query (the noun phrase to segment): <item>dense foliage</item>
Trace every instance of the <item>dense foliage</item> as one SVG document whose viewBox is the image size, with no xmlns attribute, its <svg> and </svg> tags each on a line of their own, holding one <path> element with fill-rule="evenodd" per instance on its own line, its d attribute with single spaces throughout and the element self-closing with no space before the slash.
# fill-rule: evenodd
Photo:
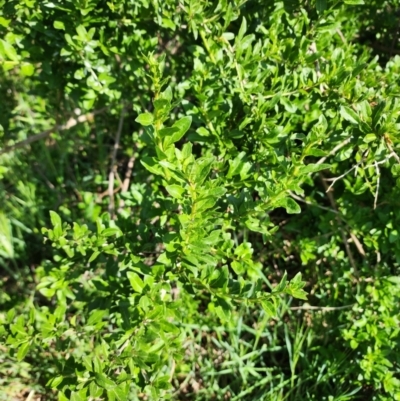
<svg viewBox="0 0 400 401">
<path fill-rule="evenodd" d="M 399 235 L 400 157 L 400 112 L 399 1 L 327 0 L 304 1 L 212 0 L 0 0 L 0 189 L 0 400 L 308 400 L 400 400 L 400 242 Z"/>
</svg>

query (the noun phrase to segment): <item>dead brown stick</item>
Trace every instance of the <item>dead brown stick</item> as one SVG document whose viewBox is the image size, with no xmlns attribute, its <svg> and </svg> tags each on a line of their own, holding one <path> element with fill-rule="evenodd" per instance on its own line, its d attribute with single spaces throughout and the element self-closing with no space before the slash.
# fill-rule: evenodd
<svg viewBox="0 0 400 401">
<path fill-rule="evenodd" d="M 0 155 L 22 148 L 34 142 L 38 141 L 47 137 L 52 133 L 58 131 L 62 131 L 67 130 L 77 125 L 77 124 L 93 120 L 94 116 L 102 113 L 110 107 L 104 107 L 106 108 L 99 109 L 84 115 L 79 116 L 75 118 L 71 117 L 65 124 L 57 125 L 50 129 L 44 131 L 35 135 L 30 136 L 26 139 L 15 144 L 4 148 L 0 150 Z"/>
<path fill-rule="evenodd" d="M 114 180 L 117 173 L 116 158 L 119 146 L 121 134 L 123 126 L 125 114 L 125 108 L 123 108 L 120 117 L 117 131 L 115 141 L 113 148 L 111 159 L 111 164 L 109 176 L 109 182 L 108 191 L 110 199 L 109 206 L 109 211 L 111 219 L 115 219 L 114 208 Z"/>
<path fill-rule="evenodd" d="M 385 142 L 388 148 L 391 152 L 391 153 L 398 163 L 400 164 L 400 158 L 397 154 L 393 149 L 393 147 L 391 145 L 389 140 L 387 139 L 385 139 Z"/>
<path fill-rule="evenodd" d="M 121 191 L 122 193 L 128 191 L 131 177 L 135 160 L 135 156 L 131 156 L 128 162 L 124 180 L 121 187 Z M 119 208 L 118 207 L 118 212 L 119 214 L 122 210 L 124 206 L 124 200 L 120 199 Z"/>
<path fill-rule="evenodd" d="M 351 239 L 356 247 L 359 253 L 364 257 L 366 257 L 366 254 L 363 247 L 361 243 L 358 239 L 354 234 L 354 233 L 350 231 L 350 229 L 349 228 L 349 232 Z"/>
<path fill-rule="evenodd" d="M 126 192 L 129 188 L 130 181 L 132 174 L 135 158 L 134 156 L 131 156 L 129 160 L 127 165 L 127 169 L 124 180 L 122 186 L 122 192 Z"/>
<path fill-rule="evenodd" d="M 100 201 L 105 197 L 109 195 L 109 191 L 107 187 L 107 190 L 106 190 L 101 193 L 97 195 L 99 201 Z M 116 188 L 115 188 L 113 192 L 114 194 L 118 193 L 121 189 L 121 186 L 120 186 Z"/>
</svg>

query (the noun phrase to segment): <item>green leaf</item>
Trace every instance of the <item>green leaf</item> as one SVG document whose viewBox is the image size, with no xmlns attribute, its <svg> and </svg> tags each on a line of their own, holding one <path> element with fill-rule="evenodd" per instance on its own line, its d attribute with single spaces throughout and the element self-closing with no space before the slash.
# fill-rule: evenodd
<svg viewBox="0 0 400 401">
<path fill-rule="evenodd" d="M 245 16 L 244 18 L 243 16 L 242 21 L 238 34 L 237 38 L 237 42 L 240 42 L 244 36 L 247 30 L 247 22 Z"/>
<path fill-rule="evenodd" d="M 164 332 L 169 333 L 176 335 L 178 335 L 180 334 L 180 330 L 176 325 L 165 320 L 160 320 L 159 323 L 161 328 Z"/>
<path fill-rule="evenodd" d="M 216 306 L 215 310 L 219 318 L 224 321 L 228 321 L 231 317 L 231 312 L 232 308 L 230 304 L 223 298 L 219 297 L 216 297 L 215 306 Z"/>
<path fill-rule="evenodd" d="M 61 218 L 56 212 L 52 211 L 50 211 L 50 217 L 53 227 L 56 227 L 57 225 L 61 227 L 62 226 L 62 222 Z"/>
<path fill-rule="evenodd" d="M 275 293 L 280 293 L 284 291 L 286 287 L 287 283 L 287 273 L 286 270 L 282 278 L 280 283 L 274 288 L 272 292 Z"/>
<path fill-rule="evenodd" d="M 51 288 L 42 288 L 38 290 L 40 291 L 39 292 L 47 298 L 49 298 L 53 297 L 55 293 L 55 289 Z"/>
<path fill-rule="evenodd" d="M 169 185 L 165 187 L 168 192 L 171 196 L 175 198 L 180 199 L 182 198 L 182 195 L 185 191 L 185 189 L 178 185 Z"/>
<path fill-rule="evenodd" d="M 353 5 L 361 5 L 365 4 L 364 0 L 344 0 L 345 5 L 346 4 Z"/>
<path fill-rule="evenodd" d="M 391 171 L 392 175 L 397 176 L 395 177 L 400 176 L 400 166 L 399 164 L 395 164 L 391 167 Z"/>
<path fill-rule="evenodd" d="M 390 276 L 385 279 L 392 283 L 398 285 L 400 288 L 400 276 Z"/>
<path fill-rule="evenodd" d="M 328 153 L 320 149 L 314 148 L 310 148 L 309 150 L 308 148 L 305 154 L 307 156 L 323 157 L 327 155 Z"/>
<path fill-rule="evenodd" d="M 316 0 L 316 8 L 318 13 L 323 13 L 327 8 L 327 0 Z"/>
<path fill-rule="evenodd" d="M 281 97 L 280 99 L 280 103 L 284 106 L 285 110 L 289 113 L 294 113 L 297 111 L 297 107 L 295 104 L 285 97 Z"/>
<path fill-rule="evenodd" d="M 301 272 L 298 272 L 295 276 L 290 282 L 292 284 L 296 285 L 300 285 L 305 284 L 302 281 L 302 276 Z"/>
<path fill-rule="evenodd" d="M 158 135 L 162 138 L 166 138 L 165 137 L 171 136 L 175 133 L 179 132 L 179 129 L 176 127 L 169 127 L 161 129 L 158 131 Z"/>
<path fill-rule="evenodd" d="M 58 394 L 58 401 L 71 401 L 71 398 L 69 397 L 67 398 L 63 392 L 59 391 Z"/>
<path fill-rule="evenodd" d="M 290 214 L 297 214 L 301 212 L 301 207 L 291 198 L 287 197 L 281 199 L 275 203 L 275 206 L 279 207 L 283 207 L 285 208 L 287 213 Z"/>
<path fill-rule="evenodd" d="M 73 391 L 71 394 L 70 401 L 85 401 L 78 392 Z"/>
<path fill-rule="evenodd" d="M 172 127 L 177 129 L 179 130 L 166 138 L 165 139 L 165 146 L 167 147 L 171 144 L 176 142 L 180 140 L 188 130 L 189 129 L 191 125 L 192 119 L 190 116 L 186 116 L 174 123 Z"/>
<path fill-rule="evenodd" d="M 372 134 L 367 134 L 363 139 L 363 140 L 365 143 L 369 143 L 375 141 L 377 138 L 376 134 L 370 133 Z"/>
<path fill-rule="evenodd" d="M 142 280 L 137 273 L 133 272 L 127 272 L 127 276 L 133 289 L 137 292 L 141 294 L 144 287 L 144 284 Z"/>
<path fill-rule="evenodd" d="M 261 300 L 261 305 L 264 310 L 269 317 L 276 317 L 277 313 L 277 309 L 275 303 L 274 304 L 273 300 L 263 300 L 262 302 Z"/>
<path fill-rule="evenodd" d="M 97 385 L 107 390 L 111 390 L 115 388 L 116 384 L 105 375 L 103 373 L 99 373 L 95 372 L 94 374 L 95 376 L 95 380 Z"/>
<path fill-rule="evenodd" d="M 148 126 L 152 124 L 154 120 L 153 114 L 146 112 L 148 113 L 143 113 L 138 116 L 135 121 L 139 123 L 144 126 Z"/>
<path fill-rule="evenodd" d="M 62 382 L 64 378 L 63 376 L 58 376 L 51 379 L 47 382 L 46 386 L 49 386 L 51 388 L 57 388 Z"/>
<path fill-rule="evenodd" d="M 94 251 L 88 261 L 88 263 L 90 263 L 94 261 L 100 254 L 100 252 L 98 251 Z"/>
<path fill-rule="evenodd" d="M 57 20 L 55 20 L 53 24 L 54 28 L 60 30 L 65 30 L 65 27 L 64 22 Z"/>
<path fill-rule="evenodd" d="M 121 230 L 118 228 L 112 227 L 104 229 L 101 233 L 101 236 L 108 237 L 113 236 L 119 234 L 121 234 Z"/>
<path fill-rule="evenodd" d="M 91 314 L 87 322 L 87 325 L 94 325 L 102 320 L 103 318 L 107 313 L 107 311 L 105 310 L 95 309 Z"/>
<path fill-rule="evenodd" d="M 4 27 L 5 28 L 7 28 L 9 25 L 11 21 L 10 19 L 5 19 L 4 17 L 0 16 L 0 25 Z"/>
<path fill-rule="evenodd" d="M 107 391 L 108 398 L 111 399 L 113 398 L 119 401 L 127 401 L 127 396 L 123 390 L 122 388 L 116 387 Z"/>
<path fill-rule="evenodd" d="M 21 72 L 23 76 L 31 76 L 33 75 L 35 70 L 33 65 L 29 63 L 23 63 L 21 67 Z"/>
<path fill-rule="evenodd" d="M 294 298 L 305 300 L 308 300 L 307 295 L 307 294 L 304 290 L 300 289 L 289 289 L 288 293 L 289 292 Z"/>
<path fill-rule="evenodd" d="M 157 160 L 157 159 L 149 157 L 143 157 L 140 161 L 143 166 L 149 171 L 154 174 L 164 176 L 164 174 L 163 170 L 159 164 Z"/>
<path fill-rule="evenodd" d="M 245 152 L 240 152 L 233 160 L 229 160 L 229 169 L 226 177 L 228 178 L 232 178 L 233 176 L 238 175 L 240 174 L 245 164 L 246 163 L 242 160 L 245 158 L 246 154 Z"/>
<path fill-rule="evenodd" d="M 101 397 L 101 396 L 103 392 L 102 388 L 97 385 L 94 381 L 92 381 L 89 386 L 90 397 L 95 398 Z"/>
<path fill-rule="evenodd" d="M 361 119 L 360 118 L 354 110 L 347 106 L 341 106 L 340 111 L 341 116 L 347 121 L 353 124 L 359 125 L 361 123 Z"/>
<path fill-rule="evenodd" d="M 240 275 L 244 273 L 245 272 L 245 268 L 242 263 L 241 263 L 237 261 L 233 261 L 231 264 L 231 266 L 234 271 L 237 275 Z"/>
<path fill-rule="evenodd" d="M 166 99 L 158 99 L 154 101 L 154 107 L 157 112 L 161 112 L 165 113 L 169 111 L 171 104 L 169 103 L 171 102 Z"/>
<path fill-rule="evenodd" d="M 219 268 L 214 271 L 216 278 L 215 278 L 210 281 L 210 287 L 215 288 L 223 288 L 227 286 L 229 277 L 229 272 L 227 266 L 223 266 L 222 268 Z"/>
<path fill-rule="evenodd" d="M 397 243 L 399 240 L 399 234 L 397 230 L 392 230 L 389 235 L 389 242 L 392 243 Z"/>
<path fill-rule="evenodd" d="M 17 360 L 20 361 L 22 361 L 25 357 L 29 350 L 30 346 L 30 342 L 26 342 L 22 344 L 21 344 L 18 350 L 17 356 Z"/>
<path fill-rule="evenodd" d="M 19 63 L 16 61 L 1 61 L 0 59 L 0 65 L 2 65 L 4 70 L 7 71 L 13 69 Z"/>
<path fill-rule="evenodd" d="M 169 85 L 164 91 L 160 93 L 160 95 L 159 99 L 164 99 L 171 103 L 172 99 L 173 96 L 171 87 Z"/>
<path fill-rule="evenodd" d="M 83 41 L 89 40 L 88 35 L 86 28 L 82 25 L 79 25 L 76 29 L 76 31 L 78 34 L 79 38 Z"/>
<path fill-rule="evenodd" d="M 12 61 L 17 63 L 19 60 L 18 55 L 16 51 L 12 45 L 8 42 L 2 39 L 0 39 L 0 57 L 4 59 Z"/>
<path fill-rule="evenodd" d="M 200 158 L 195 161 L 189 174 L 189 180 L 199 185 L 203 184 L 203 183 L 209 174 L 212 167 L 212 165 L 215 159 L 212 157 L 208 157 L 210 158 Z"/>
<path fill-rule="evenodd" d="M 7 313 L 6 315 L 7 319 L 7 323 L 10 324 L 14 319 L 16 312 L 14 308 L 11 308 Z"/>
<path fill-rule="evenodd" d="M 299 171 L 298 175 L 302 175 L 314 173 L 316 172 L 330 168 L 331 166 L 330 164 L 326 164 L 323 163 L 319 164 L 309 164 L 300 168 Z"/>
</svg>

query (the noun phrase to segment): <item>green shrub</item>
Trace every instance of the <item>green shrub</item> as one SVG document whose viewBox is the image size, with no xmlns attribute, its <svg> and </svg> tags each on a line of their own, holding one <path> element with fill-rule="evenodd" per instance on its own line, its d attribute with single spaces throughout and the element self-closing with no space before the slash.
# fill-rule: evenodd
<svg viewBox="0 0 400 401">
<path fill-rule="evenodd" d="M 396 56 L 399 26 L 384 16 L 397 11 L 397 2 L 329 1 L 230 1 L 64 0 L 0 1 L 1 122 L 0 261 L 5 270 L 0 297 L 0 344 L 8 354 L 0 358 L 0 384 L 8 389 L 3 398 L 17 397 L 13 386 L 59 400 L 226 399 L 299 400 L 400 399 L 399 367 L 396 354 L 399 340 L 397 294 L 400 245 L 397 232 L 400 161 L 398 153 L 400 56 Z"/>
</svg>

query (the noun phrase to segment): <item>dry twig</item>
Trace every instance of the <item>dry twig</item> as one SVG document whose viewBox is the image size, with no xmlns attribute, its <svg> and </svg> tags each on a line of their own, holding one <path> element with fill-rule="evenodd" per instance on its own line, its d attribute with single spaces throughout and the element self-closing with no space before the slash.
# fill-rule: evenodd
<svg viewBox="0 0 400 401">
<path fill-rule="evenodd" d="M 299 310 L 314 311 L 312 310 L 326 312 L 332 311 L 341 310 L 352 308 L 355 304 L 348 305 L 337 307 L 321 307 L 313 306 L 306 304 L 303 305 L 298 307 L 291 307 L 290 310 Z"/>
<path fill-rule="evenodd" d="M 89 121 L 93 121 L 94 116 L 102 113 L 110 107 L 106 107 L 87 114 L 76 117 L 76 118 L 72 117 L 64 124 L 56 126 L 48 130 L 46 130 L 38 134 L 30 136 L 26 139 L 15 144 L 4 148 L 0 150 L 0 155 L 19 149 L 28 145 L 34 142 L 38 141 L 47 137 L 52 133 L 56 131 L 60 131 L 67 130 L 71 128 L 80 123 Z"/>
<path fill-rule="evenodd" d="M 131 177 L 135 160 L 135 156 L 131 156 L 128 162 L 124 180 L 121 187 L 121 192 L 125 192 L 128 191 Z M 121 199 L 120 200 L 118 211 L 120 213 L 122 210 L 124 206 L 124 201 L 125 200 Z"/>
<path fill-rule="evenodd" d="M 336 29 L 336 32 L 344 44 L 347 45 L 347 41 L 340 29 Z"/>
<path fill-rule="evenodd" d="M 374 200 L 374 210 L 376 209 L 377 205 L 379 191 L 380 181 L 380 172 L 379 167 L 377 162 L 375 162 L 375 166 L 377 174 L 377 186 L 375 195 Z"/>
<path fill-rule="evenodd" d="M 357 169 L 363 162 L 363 160 L 362 160 L 356 164 L 343 174 L 337 177 L 330 179 L 324 179 L 324 181 L 328 181 L 332 180 L 332 182 L 330 186 L 326 188 L 326 192 L 328 193 L 337 181 L 343 178 L 355 169 Z"/>
<path fill-rule="evenodd" d="M 400 158 L 397 154 L 393 149 L 393 148 L 389 142 L 389 140 L 386 140 L 385 142 L 390 151 L 391 151 L 391 155 L 395 158 L 398 163 L 399 165 L 400 163 Z"/>
<path fill-rule="evenodd" d="M 291 191 L 289 191 L 289 193 L 291 196 L 293 198 L 298 201 L 317 208 L 331 212 L 335 214 L 340 214 L 340 212 L 331 208 L 328 208 L 315 203 L 310 202 L 305 199 L 298 196 Z"/>
<path fill-rule="evenodd" d="M 333 155 L 337 153 L 336 152 L 351 142 L 352 137 L 350 137 L 348 138 L 337 145 L 325 156 L 320 159 L 316 164 L 320 164 L 324 163 L 327 159 L 328 158 Z"/>
</svg>

